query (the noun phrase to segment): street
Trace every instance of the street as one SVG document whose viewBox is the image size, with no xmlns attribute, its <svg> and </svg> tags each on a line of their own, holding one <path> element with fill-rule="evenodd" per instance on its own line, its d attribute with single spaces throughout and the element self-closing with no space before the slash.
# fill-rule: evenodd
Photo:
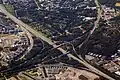
<svg viewBox="0 0 120 80">
<path fill-rule="evenodd" d="M 45 37 L 42 33 L 38 32 L 30 27 L 30 26 L 24 23 L 20 20 L 19 20 L 8 12 L 7 12 L 3 6 L 4 5 L 0 5 L 0 10 L 12 20 L 19 25 L 22 26 L 23 29 L 28 31 L 35 35 L 35 36 L 40 38 L 44 41 L 48 43 L 54 47 L 55 48 L 58 46 L 56 45 L 52 45 L 54 44 L 50 39 Z M 88 68 L 93 72 L 95 72 L 95 73 L 100 75 L 110 80 L 116 80 L 106 74 L 102 72 L 96 68 L 92 66 L 88 63 L 84 61 L 79 59 L 79 58 L 76 57 L 71 54 L 67 54 L 67 56 L 72 58 L 82 64 Z M 98 18 L 96 22 L 95 21 L 96 24 L 94 28 L 91 32 L 91 35 L 93 33 L 97 26 L 100 19 L 100 12 L 99 11 L 101 11 L 98 7 L 98 11 L 99 15 L 98 13 Z M 58 50 L 64 54 L 68 53 L 67 52 L 67 51 L 59 47 L 58 49 L 57 47 Z M 99 6 L 98 1 L 99 0 L 95 0 L 97 6 Z"/>
</svg>

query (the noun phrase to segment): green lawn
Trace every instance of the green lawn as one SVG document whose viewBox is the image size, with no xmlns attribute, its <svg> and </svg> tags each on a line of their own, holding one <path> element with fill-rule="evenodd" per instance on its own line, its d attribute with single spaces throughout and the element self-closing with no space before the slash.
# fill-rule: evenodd
<svg viewBox="0 0 120 80">
<path fill-rule="evenodd" d="M 4 5 L 8 12 L 9 12 L 13 15 L 15 15 L 14 9 L 13 5 L 7 4 Z"/>
</svg>

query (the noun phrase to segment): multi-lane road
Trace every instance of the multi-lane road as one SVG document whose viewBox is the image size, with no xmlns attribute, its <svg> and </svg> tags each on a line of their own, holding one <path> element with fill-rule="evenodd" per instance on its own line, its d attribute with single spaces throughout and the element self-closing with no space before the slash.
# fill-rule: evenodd
<svg viewBox="0 0 120 80">
<path fill-rule="evenodd" d="M 53 42 L 48 38 L 45 37 L 42 33 L 38 32 L 30 27 L 30 26 L 24 23 L 20 20 L 16 18 L 16 17 L 12 15 L 8 12 L 6 10 L 2 4 L 0 6 L 1 13 L 2 12 L 6 15 L 12 20 L 19 25 L 23 27 L 22 28 L 26 31 L 26 30 L 30 32 L 35 35 L 35 36 L 40 38 L 44 41 L 48 43 L 53 46 L 53 47 L 58 49 L 58 50 L 64 54 L 68 53 L 67 52 L 67 51 L 59 47 L 59 48 L 57 48 L 58 46 L 53 43 L 55 42 Z M 71 54 L 67 54 L 67 56 L 73 58 L 73 59 L 78 61 L 80 63 L 89 68 L 89 69 L 97 74 L 98 74 L 110 80 L 116 80 L 106 74 L 102 72 L 96 68 L 92 66 L 88 63 L 76 57 Z M 98 17 L 97 21 L 95 22 L 96 26 L 93 26 L 96 27 L 97 26 L 100 18 L 99 19 L 100 15 L 100 12 L 99 11 L 101 11 L 99 7 L 99 5 L 98 0 L 95 0 L 95 2 L 98 8 Z M 93 32 L 92 30 L 91 33 L 93 33 L 96 28 L 94 28 Z"/>
</svg>

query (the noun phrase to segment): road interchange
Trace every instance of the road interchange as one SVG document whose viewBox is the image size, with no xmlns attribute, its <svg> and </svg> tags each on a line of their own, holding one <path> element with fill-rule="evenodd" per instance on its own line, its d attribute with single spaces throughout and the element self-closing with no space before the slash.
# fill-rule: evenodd
<svg viewBox="0 0 120 80">
<path fill-rule="evenodd" d="M 45 37 L 45 35 L 44 37 L 42 33 L 38 32 L 33 29 L 28 25 L 19 20 L 15 17 L 5 10 L 5 9 L 1 4 L 0 6 L 0 10 L 12 20 L 19 25 L 22 26 L 23 29 L 28 31 L 35 35 L 35 36 L 40 38 L 44 41 L 53 46 L 53 48 L 57 48 L 58 50 L 64 54 L 68 53 L 67 52 L 67 51 L 61 48 L 54 44 L 54 42 L 53 42 L 48 38 Z M 68 57 L 72 58 L 82 64 L 88 68 L 92 71 L 95 72 L 95 73 L 100 75 L 110 80 L 116 80 L 114 79 L 100 71 L 94 67 L 92 66 L 88 63 L 81 58 L 83 57 L 80 57 L 80 59 L 76 57 L 71 54 L 67 54 Z M 99 1 L 95 0 L 95 2 L 98 8 L 98 16 L 96 22 L 95 20 L 95 25 L 93 29 L 91 30 L 90 35 L 92 34 L 97 27 L 98 25 L 99 19 L 100 21 L 101 12 L 100 8 L 98 7 L 100 7 L 98 2 Z"/>
</svg>

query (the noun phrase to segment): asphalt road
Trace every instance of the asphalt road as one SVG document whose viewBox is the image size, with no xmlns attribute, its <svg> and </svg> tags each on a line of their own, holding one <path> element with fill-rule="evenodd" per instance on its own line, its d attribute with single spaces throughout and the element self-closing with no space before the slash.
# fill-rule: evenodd
<svg viewBox="0 0 120 80">
<path fill-rule="evenodd" d="M 30 31 L 28 31 L 22 27 L 20 28 L 26 33 L 28 38 L 30 41 L 30 45 L 27 49 L 27 50 L 23 56 L 20 58 L 22 58 L 26 55 L 28 54 L 26 53 L 29 53 L 33 47 L 34 42 L 32 36 L 29 32 Z"/>
<path fill-rule="evenodd" d="M 38 32 L 31 28 L 30 26 L 22 22 L 21 20 L 19 20 L 8 12 L 6 11 L 3 5 L 0 5 L 0 10 L 12 20 L 16 23 L 24 28 L 23 29 L 27 30 L 33 34 L 37 37 L 41 38 L 44 41 L 50 44 L 51 45 L 55 48 L 58 46 L 53 43 L 49 38 L 47 38 L 42 33 Z M 100 75 L 110 80 L 116 80 L 110 77 L 111 77 L 103 73 L 104 73 L 99 70 L 96 68 L 87 63 L 87 62 L 85 62 L 74 56 L 72 54 L 67 54 L 67 56 L 73 58 L 74 60 L 77 60 L 80 63 L 89 68 L 91 71 L 95 72 L 95 73 Z M 61 51 L 63 54 L 66 54 L 68 52 L 61 48 L 57 48 L 58 50 Z M 97 1 L 97 0 L 96 0 Z M 53 44 L 54 44 L 54 45 Z"/>
<path fill-rule="evenodd" d="M 38 8 L 39 11 L 40 8 L 38 2 L 35 0 L 34 1 Z"/>
</svg>

